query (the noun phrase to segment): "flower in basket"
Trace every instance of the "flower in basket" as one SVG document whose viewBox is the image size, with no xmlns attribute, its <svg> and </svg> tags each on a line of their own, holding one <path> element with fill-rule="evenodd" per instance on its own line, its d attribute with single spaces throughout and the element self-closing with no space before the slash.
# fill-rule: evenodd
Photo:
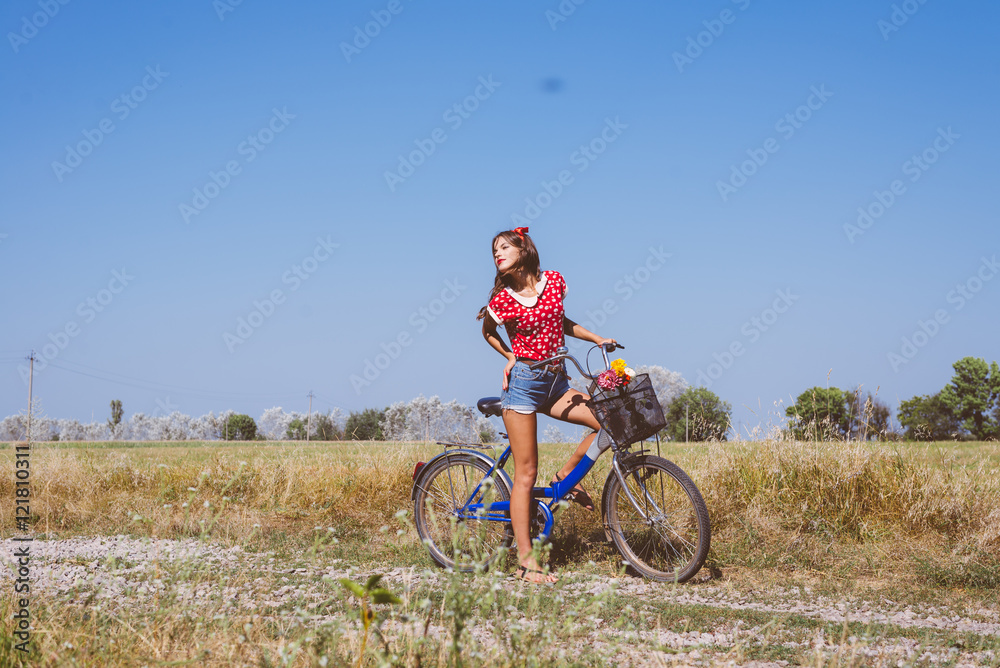
<svg viewBox="0 0 1000 668">
<path fill-rule="evenodd" d="M 619 359 L 613 361 L 610 369 L 599 374 L 597 378 L 597 385 L 603 389 L 613 389 L 621 387 L 626 387 L 636 375 L 634 370 L 627 366 L 624 360 Z"/>
<path fill-rule="evenodd" d="M 620 358 L 611 362 L 611 367 L 618 377 L 618 386 L 623 387 L 627 386 L 635 375 L 634 370 L 627 366 L 626 362 Z"/>
<path fill-rule="evenodd" d="M 614 389 L 620 386 L 621 384 L 619 377 L 614 369 L 610 369 L 600 373 L 597 377 L 596 381 L 598 386 L 607 390 Z"/>
</svg>

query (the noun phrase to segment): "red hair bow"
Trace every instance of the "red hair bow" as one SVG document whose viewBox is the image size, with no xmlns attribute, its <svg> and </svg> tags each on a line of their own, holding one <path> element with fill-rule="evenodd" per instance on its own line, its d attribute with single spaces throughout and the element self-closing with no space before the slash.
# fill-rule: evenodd
<svg viewBox="0 0 1000 668">
<path fill-rule="evenodd" d="M 525 234 L 528 232 L 529 228 L 527 227 L 518 227 L 513 230 L 515 232 L 523 239 Z"/>
</svg>

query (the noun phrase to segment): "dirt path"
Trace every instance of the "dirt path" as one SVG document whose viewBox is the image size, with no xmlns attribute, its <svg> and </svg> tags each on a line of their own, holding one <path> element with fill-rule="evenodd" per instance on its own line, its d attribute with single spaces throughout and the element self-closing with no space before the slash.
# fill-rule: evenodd
<svg viewBox="0 0 1000 668">
<path fill-rule="evenodd" d="M 903 605 L 884 599 L 878 601 L 831 599 L 797 587 L 744 591 L 724 582 L 676 586 L 637 579 L 565 574 L 562 589 L 568 599 L 579 600 L 607 595 L 639 608 L 654 600 L 661 611 L 666 606 L 706 606 L 719 611 L 718 619 L 683 631 L 655 628 L 634 631 L 637 650 L 632 658 L 635 662 L 752 665 L 785 665 L 780 659 L 772 662 L 741 658 L 739 648 L 779 644 L 790 651 L 851 652 L 862 665 L 876 665 L 901 659 L 908 662 L 946 662 L 956 665 L 986 665 L 1000 662 L 991 640 L 1000 637 L 1000 607 L 961 611 L 933 605 Z M 322 578 L 362 580 L 369 574 L 333 560 L 295 569 L 268 553 L 250 553 L 194 540 L 152 540 L 115 536 L 30 542 L 32 591 L 68 605 L 82 605 L 97 601 L 126 601 L 138 611 L 152 605 L 169 590 L 187 605 L 235 614 L 292 614 L 287 605 L 290 597 L 307 607 L 331 599 L 331 583 Z M 896 633 L 889 637 L 833 638 L 821 629 L 784 624 L 790 618 L 805 618 L 841 625 L 847 620 L 881 629 L 921 629 L 949 634 L 972 634 L 983 638 L 991 648 L 980 651 L 933 645 Z M 398 567 L 381 571 L 389 589 L 415 595 L 448 586 L 445 572 Z M 14 550 L 23 545 L 7 538 L 0 549 L 0 587 L 11 592 L 15 567 Z M 627 637 L 607 620 L 594 617 L 593 648 L 599 652 L 601 643 Z M 777 620 L 771 624 L 750 623 L 732 611 L 754 611 Z M 505 588 L 528 587 L 508 580 L 500 580 Z M 471 632 L 484 638 L 489 634 L 474 624 Z M 447 630 L 434 627 L 431 635 L 442 634 Z"/>
</svg>

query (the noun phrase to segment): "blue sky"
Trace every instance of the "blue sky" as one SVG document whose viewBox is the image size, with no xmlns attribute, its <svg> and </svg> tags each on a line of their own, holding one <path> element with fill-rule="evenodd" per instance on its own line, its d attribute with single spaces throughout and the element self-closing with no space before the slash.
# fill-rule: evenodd
<svg viewBox="0 0 1000 668">
<path fill-rule="evenodd" d="M 984 1 L 764 3 L 753 0 L 682 3 L 433 3 L 408 0 L 348 3 L 92 3 L 16 0 L 0 10 L 3 32 L 0 245 L 4 318 L 0 355 L 0 409 L 6 416 L 24 407 L 28 391 L 19 368 L 32 348 L 44 358 L 36 365 L 35 390 L 50 417 L 105 418 L 111 398 L 123 399 L 126 415 L 172 408 L 193 415 L 230 408 L 255 415 L 272 406 L 304 411 L 313 389 L 316 409 L 380 407 L 421 394 L 469 402 L 498 391 L 503 360 L 483 342 L 475 316 L 492 286 L 491 237 L 527 218 L 545 268 L 559 269 L 569 282 L 568 315 L 627 345 L 622 356 L 632 364 L 660 364 L 710 388 L 734 406 L 734 421 L 744 429 L 810 386 L 865 386 L 890 404 L 943 387 L 961 356 L 997 359 L 996 176 L 999 50 L 993 33 L 1000 7 Z"/>
</svg>

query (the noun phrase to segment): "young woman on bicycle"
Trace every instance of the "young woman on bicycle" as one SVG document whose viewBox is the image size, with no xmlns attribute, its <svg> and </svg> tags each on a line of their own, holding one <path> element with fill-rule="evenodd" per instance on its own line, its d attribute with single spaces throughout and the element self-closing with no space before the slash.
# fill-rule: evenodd
<svg viewBox="0 0 1000 668">
<path fill-rule="evenodd" d="M 480 310 L 477 319 L 483 319 L 483 336 L 491 346 L 507 359 L 503 373 L 501 403 L 503 421 L 508 434 L 515 466 L 510 503 L 511 522 L 517 547 L 519 563 L 518 577 L 531 582 L 554 582 L 556 577 L 542 572 L 532 554 L 529 528 L 533 507 L 532 492 L 537 476 L 537 413 L 541 412 L 554 418 L 598 430 L 599 424 L 587 404 L 588 394 L 569 388 L 563 364 L 557 364 L 533 371 L 528 367 L 535 362 L 554 356 L 557 348 L 564 345 L 564 333 L 597 344 L 617 343 L 592 333 L 564 316 L 563 300 L 567 287 L 562 275 L 554 271 L 540 271 L 538 252 L 525 226 L 496 234 L 492 247 L 497 274 L 488 305 Z M 584 457 L 596 433 L 586 437 L 555 477 L 559 481 Z M 579 484 L 567 497 L 593 511 L 593 501 Z M 512 351 L 496 332 L 499 324 L 504 325 L 511 342 Z"/>
</svg>

